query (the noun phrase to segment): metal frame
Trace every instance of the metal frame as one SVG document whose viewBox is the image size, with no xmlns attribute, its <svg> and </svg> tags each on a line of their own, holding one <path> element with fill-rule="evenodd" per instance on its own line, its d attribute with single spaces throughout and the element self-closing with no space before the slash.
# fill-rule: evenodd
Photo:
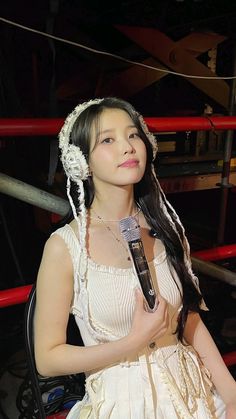
<svg viewBox="0 0 236 419">
<path fill-rule="evenodd" d="M 219 185 L 222 189 L 230 187 L 227 176 L 230 172 L 226 173 L 225 167 L 229 162 L 232 140 L 232 130 L 236 130 L 236 117 L 232 116 L 216 117 L 213 116 L 209 117 L 183 117 L 145 118 L 146 123 L 151 131 L 156 133 L 172 131 L 181 131 L 214 130 L 229 130 L 230 134 L 226 138 L 226 145 L 221 183 Z M 53 119 L 43 119 L 45 118 L 31 119 L 0 119 L 0 137 L 27 136 L 44 136 L 48 135 L 52 136 L 58 133 L 63 123 L 64 119 L 59 118 Z M 214 275 L 215 270 L 211 268 L 213 264 L 208 260 L 216 260 L 221 259 L 225 256 L 228 257 L 235 256 L 236 252 L 236 244 L 229 246 L 224 246 L 204 251 L 195 252 L 193 255 L 193 261 L 198 265 L 199 271 L 203 265 L 203 271 L 208 268 L 208 274 Z M 32 285 L 12 289 L 0 291 L 0 308 L 16 304 L 25 303 L 28 299 Z M 225 362 L 229 365 L 235 364 L 235 351 L 232 355 L 228 354 L 224 355 Z M 236 276 L 231 271 L 229 274 L 234 286 Z M 218 267 L 219 276 L 222 275 L 222 268 Z M 223 277 L 218 279 L 224 280 Z M 227 146 L 227 141 L 230 142 Z M 225 222 L 225 219 L 220 221 Z M 225 205 L 225 201 L 222 203 Z"/>
</svg>

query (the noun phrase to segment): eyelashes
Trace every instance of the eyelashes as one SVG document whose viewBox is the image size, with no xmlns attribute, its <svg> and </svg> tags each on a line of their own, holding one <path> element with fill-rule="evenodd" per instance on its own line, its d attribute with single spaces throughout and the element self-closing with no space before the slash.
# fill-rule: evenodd
<svg viewBox="0 0 236 419">
<path fill-rule="evenodd" d="M 114 142 L 116 138 L 108 137 L 103 139 L 97 142 L 101 143 L 99 144 L 110 144 Z M 129 134 L 128 139 L 141 139 L 140 133 L 136 132 L 134 133 Z"/>
<path fill-rule="evenodd" d="M 100 141 L 101 144 L 111 144 L 114 140 L 113 139 L 109 137 L 110 138 L 106 138 Z"/>
</svg>

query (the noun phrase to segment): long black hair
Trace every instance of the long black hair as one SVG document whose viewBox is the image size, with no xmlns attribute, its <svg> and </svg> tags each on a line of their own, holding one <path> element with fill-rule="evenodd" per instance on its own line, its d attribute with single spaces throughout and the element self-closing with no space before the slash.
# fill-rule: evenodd
<svg viewBox="0 0 236 419">
<path fill-rule="evenodd" d="M 199 312 L 202 297 L 193 280 L 193 276 L 186 263 L 186 239 L 183 228 L 155 178 L 152 169 L 153 150 L 149 140 L 145 133 L 138 114 L 131 104 L 121 99 L 109 97 L 104 99 L 98 104 L 93 104 L 87 108 L 80 114 L 73 127 L 70 140 L 72 144 L 77 145 L 81 150 L 89 163 L 89 157 L 91 133 L 92 126 L 99 123 L 99 119 L 102 112 L 106 109 L 121 109 L 128 113 L 137 129 L 141 138 L 146 146 L 147 156 L 147 161 L 144 174 L 140 182 L 134 185 L 134 196 L 135 200 L 141 208 L 144 215 L 150 227 L 164 244 L 171 272 L 175 270 L 182 285 L 181 293 L 183 306 L 179 314 L 176 332 L 180 340 L 183 341 L 183 335 L 188 313 L 192 311 Z M 94 185 L 90 176 L 84 183 L 85 197 L 85 204 L 88 209 L 91 205 L 94 197 Z M 74 201 L 76 206 L 76 195 Z"/>
</svg>

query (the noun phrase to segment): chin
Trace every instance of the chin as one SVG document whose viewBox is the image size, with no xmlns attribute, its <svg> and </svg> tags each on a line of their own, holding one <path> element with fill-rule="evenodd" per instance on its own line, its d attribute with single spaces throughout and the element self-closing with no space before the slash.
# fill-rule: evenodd
<svg viewBox="0 0 236 419">
<path fill-rule="evenodd" d="M 121 181 L 120 186 L 127 186 L 136 184 L 140 182 L 143 177 L 143 175 L 141 176 L 135 176 L 131 177 L 128 179 L 124 180 L 124 182 Z"/>
</svg>

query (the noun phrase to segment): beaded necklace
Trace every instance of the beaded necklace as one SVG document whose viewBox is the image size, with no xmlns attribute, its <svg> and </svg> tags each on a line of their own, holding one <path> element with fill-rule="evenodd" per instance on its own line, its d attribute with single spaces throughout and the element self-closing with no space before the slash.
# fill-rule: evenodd
<svg viewBox="0 0 236 419">
<path fill-rule="evenodd" d="M 101 221 L 106 228 L 116 241 L 119 245 L 123 247 L 128 255 L 127 258 L 128 261 L 132 261 L 131 260 L 128 248 L 124 244 L 121 240 L 114 232 L 109 225 L 105 224 L 109 222 L 114 222 L 119 223 L 120 220 L 105 220 L 99 215 L 98 215 L 94 209 L 91 210 L 95 213 L 96 217 L 94 217 L 90 216 L 91 219 L 93 219 Z M 134 215 L 133 216 L 134 218 L 138 217 L 139 219 L 139 213 L 141 210 L 141 208 L 138 208 L 138 209 Z"/>
</svg>

